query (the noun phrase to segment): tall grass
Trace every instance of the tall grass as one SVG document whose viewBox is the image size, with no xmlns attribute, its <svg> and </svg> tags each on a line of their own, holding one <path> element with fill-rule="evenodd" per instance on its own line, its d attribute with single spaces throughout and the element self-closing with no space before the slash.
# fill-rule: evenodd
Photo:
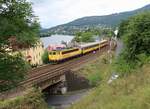
<svg viewBox="0 0 150 109">
<path fill-rule="evenodd" d="M 112 67 L 110 64 L 106 64 L 102 63 L 101 59 L 97 61 L 96 64 L 90 63 L 92 64 L 87 67 L 88 70 L 84 69 L 82 73 L 87 77 L 93 73 L 97 74 L 97 72 L 98 70 L 100 72 L 101 76 L 100 84 L 96 85 L 98 86 L 96 87 L 90 91 L 88 95 L 83 98 L 78 102 L 72 105 L 69 109 L 150 109 L 150 78 L 150 64 L 144 64 L 139 68 L 137 70 L 133 70 L 130 74 L 131 75 L 122 76 L 112 82 L 113 83 L 108 84 L 107 81 L 108 81 L 113 70 L 112 71 Z M 97 70 L 96 72 L 94 71 L 92 66 L 96 67 Z M 107 57 L 106 55 L 103 57 Z"/>
<path fill-rule="evenodd" d="M 23 96 L 18 97 L 13 99 L 2 101 L 0 101 L 0 109 L 48 109 L 47 105 L 44 100 L 42 96 L 41 92 L 35 89 L 32 89 Z"/>
<path fill-rule="evenodd" d="M 107 74 L 111 75 L 107 72 L 112 72 L 110 71 L 111 69 L 111 64 L 109 62 L 111 58 L 110 54 L 104 53 L 106 54 L 104 54 L 98 58 L 98 59 L 87 65 L 85 67 L 80 69 L 79 72 L 79 73 L 87 78 L 92 86 L 96 86 L 100 84 L 99 83 L 105 78 Z"/>
</svg>

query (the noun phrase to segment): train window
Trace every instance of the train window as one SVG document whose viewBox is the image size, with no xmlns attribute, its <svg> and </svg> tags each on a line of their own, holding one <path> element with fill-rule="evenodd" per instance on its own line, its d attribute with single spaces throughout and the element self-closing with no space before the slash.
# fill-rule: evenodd
<svg viewBox="0 0 150 109">
<path fill-rule="evenodd" d="M 52 52 L 49 52 L 49 55 L 52 55 Z"/>
<path fill-rule="evenodd" d="M 78 49 L 71 49 L 73 50 L 63 51 L 62 54 L 72 53 L 70 52 L 72 52 L 80 50 Z"/>
<path fill-rule="evenodd" d="M 48 55 L 55 55 L 60 54 L 60 52 L 53 51 L 48 53 L 50 54 Z"/>
<path fill-rule="evenodd" d="M 53 55 L 56 55 L 56 52 L 53 52 Z"/>
</svg>

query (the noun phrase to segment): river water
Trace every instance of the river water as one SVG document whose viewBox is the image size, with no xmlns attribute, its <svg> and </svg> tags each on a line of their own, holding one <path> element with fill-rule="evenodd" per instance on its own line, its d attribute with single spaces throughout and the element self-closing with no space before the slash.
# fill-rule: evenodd
<svg viewBox="0 0 150 109">
<path fill-rule="evenodd" d="M 89 80 L 88 80 L 82 76 L 77 74 L 77 72 L 68 71 L 65 76 L 66 78 L 66 83 L 68 92 L 66 94 L 62 95 L 52 95 L 48 93 L 47 93 L 46 98 L 46 102 L 47 102 L 49 106 L 52 106 L 56 108 L 54 109 L 65 109 L 78 101 L 83 97 L 87 95 L 89 90 L 91 89 L 91 87 L 89 83 Z M 47 91 L 46 89 L 44 92 L 49 92 L 49 87 Z"/>
<path fill-rule="evenodd" d="M 63 35 L 50 35 L 52 36 L 40 38 L 44 45 L 44 48 L 47 48 L 49 46 L 47 45 L 54 44 L 61 44 L 62 41 L 67 42 L 67 43 L 71 41 L 74 37 L 75 36 Z"/>
<path fill-rule="evenodd" d="M 67 94 L 63 95 L 49 95 L 46 101 L 50 107 L 51 106 L 55 108 L 53 109 L 65 109 L 78 101 L 83 97 L 87 95 L 88 93 L 88 89 L 84 89 L 82 90 L 81 90 L 69 92 Z"/>
</svg>

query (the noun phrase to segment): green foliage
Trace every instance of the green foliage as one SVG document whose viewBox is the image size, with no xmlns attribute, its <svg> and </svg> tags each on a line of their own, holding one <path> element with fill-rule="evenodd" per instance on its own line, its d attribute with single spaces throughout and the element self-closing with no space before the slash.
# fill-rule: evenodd
<svg viewBox="0 0 150 109">
<path fill-rule="evenodd" d="M 90 85 L 93 86 L 97 86 L 101 80 L 101 77 L 100 72 L 96 71 L 95 71 L 94 75 L 93 73 L 89 74 L 87 78 L 90 82 Z"/>
<path fill-rule="evenodd" d="M 6 53 L 0 53 L 0 80 L 4 82 L 1 84 L 0 85 L 0 92 L 5 91 L 14 87 L 18 85 L 18 83 L 24 79 L 26 73 L 29 69 L 30 68 L 28 64 L 23 60 L 21 55 L 20 54 L 13 56 L 10 55 Z"/>
<path fill-rule="evenodd" d="M 8 42 L 8 40 L 11 36 L 15 36 L 17 38 L 17 42 L 22 45 L 28 46 L 30 45 L 34 45 L 36 42 L 38 38 L 39 30 L 39 22 L 38 24 L 37 19 L 33 14 L 32 8 L 30 3 L 25 0 L 1 0 L 0 3 L 0 26 L 0 45 L 4 43 Z"/>
<path fill-rule="evenodd" d="M 83 75 L 88 79 L 91 86 L 98 86 L 99 84 L 104 78 L 109 71 L 110 73 L 111 66 L 109 62 L 108 61 L 113 58 L 108 54 L 106 52 L 105 54 L 99 57 L 98 59 L 87 65 L 78 72 L 82 73 L 80 74 Z"/>
<path fill-rule="evenodd" d="M 150 63 L 150 56 L 148 56 L 143 53 L 143 54 L 138 55 L 138 66 L 143 66 L 145 64 Z"/>
<path fill-rule="evenodd" d="M 127 59 L 129 61 L 134 61 L 138 60 L 138 55 L 143 54 L 143 53 L 148 56 L 149 54 L 150 56 L 150 12 L 144 12 L 146 13 L 142 13 L 130 18 L 128 21 L 123 22 L 120 28 L 120 32 L 119 32 L 124 42 L 125 46 L 124 55 L 125 59 Z"/>
<path fill-rule="evenodd" d="M 52 35 L 53 34 L 48 32 L 46 33 L 40 33 L 40 37 L 48 37 Z"/>
<path fill-rule="evenodd" d="M 23 96 L 15 98 L 15 99 L 3 101 L 0 102 L 0 109 L 48 109 L 48 107 L 43 98 L 43 96 L 41 92 L 37 89 L 32 89 L 31 91 L 27 92 L 27 94 Z"/>
<path fill-rule="evenodd" d="M 148 62 L 150 55 L 150 12 L 144 12 L 132 17 L 131 18 L 127 20 L 122 22 L 119 29 L 119 37 L 123 39 L 124 45 L 124 49 L 121 54 L 119 60 L 118 58 L 117 67 L 118 67 L 117 70 L 123 73 L 127 73 L 131 72 L 134 68 L 139 67 L 140 67 L 146 63 L 148 63 Z"/>
<path fill-rule="evenodd" d="M 114 33 L 112 29 L 103 29 L 91 28 L 93 29 L 89 29 L 85 31 L 81 32 L 78 32 L 74 35 L 76 36 L 74 40 L 78 42 L 93 42 L 96 40 L 94 39 L 96 35 L 97 36 L 100 38 L 105 37 L 110 37 L 114 36 Z"/>
<path fill-rule="evenodd" d="M 76 33 L 75 41 L 80 42 L 93 42 L 94 41 L 93 34 L 92 33 L 87 31 L 88 32 L 82 32 Z"/>
<path fill-rule="evenodd" d="M 150 82 L 149 77 L 150 79 L 150 72 L 149 74 L 150 69 L 150 65 L 148 64 L 140 68 L 136 70 L 135 70 L 129 75 L 123 77 L 119 77 L 118 79 L 112 81 L 112 83 L 108 84 L 107 82 L 110 77 L 111 72 L 107 72 L 107 73 L 99 85 L 88 92 L 88 94 L 79 101 L 72 105 L 69 109 L 149 109 L 150 107 L 150 88 L 149 86 Z M 105 71 L 103 67 L 102 67 L 104 71 L 101 74 L 105 73 Z"/>
<path fill-rule="evenodd" d="M 116 37 L 121 38 L 125 33 L 126 35 L 127 29 L 128 31 L 128 26 L 127 26 L 129 22 L 128 19 L 123 21 L 122 21 L 119 26 L 118 36 Z"/>
<path fill-rule="evenodd" d="M 0 87 L 0 92 L 3 91 L 5 91 L 14 87 L 17 86 L 18 83 L 24 79 L 25 73 L 26 72 L 28 71 L 29 67 L 27 63 L 23 60 L 21 55 L 11 55 L 4 49 L 8 48 L 15 43 L 18 47 L 23 48 L 31 46 L 35 44 L 38 39 L 39 24 L 36 17 L 33 14 L 32 8 L 30 3 L 25 0 L 0 0 L 0 82 L 1 80 Z M 15 37 L 15 40 L 12 44 L 9 39 L 13 37 L 11 36 Z M 12 49 L 14 50 L 13 46 Z"/>
<path fill-rule="evenodd" d="M 129 62 L 126 60 L 125 59 L 123 55 L 124 54 L 120 54 L 120 55 L 113 64 L 114 64 L 114 70 L 118 73 L 119 73 L 120 76 L 124 76 L 129 74 L 133 72 L 131 71 L 138 66 L 134 64 L 136 63 L 132 62 Z"/>
<path fill-rule="evenodd" d="M 99 34 L 101 35 L 99 36 L 109 37 L 113 37 L 114 35 L 114 31 L 111 29 L 102 29 Z"/>
<path fill-rule="evenodd" d="M 49 63 L 48 55 L 49 55 L 48 51 L 46 49 L 42 57 L 42 59 L 45 64 Z"/>
</svg>

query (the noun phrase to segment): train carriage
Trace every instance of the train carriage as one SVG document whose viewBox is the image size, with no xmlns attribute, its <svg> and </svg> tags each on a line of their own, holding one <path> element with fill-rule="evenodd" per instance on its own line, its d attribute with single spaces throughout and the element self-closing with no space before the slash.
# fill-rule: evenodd
<svg viewBox="0 0 150 109">
<path fill-rule="evenodd" d="M 100 43 L 100 48 L 105 47 L 107 44 L 108 46 L 108 40 L 102 40 Z"/>
<path fill-rule="evenodd" d="M 81 54 L 81 50 L 78 48 L 70 48 L 70 49 L 56 50 L 50 51 L 49 54 L 49 61 L 51 62 L 55 62 L 62 61 L 69 58 L 77 56 Z"/>
<path fill-rule="evenodd" d="M 99 42 L 87 43 L 89 44 L 80 45 L 80 47 L 76 48 L 72 48 L 60 50 L 54 50 L 49 52 L 49 61 L 52 62 L 59 62 L 70 58 L 73 57 L 80 55 L 81 55 L 94 51 L 102 48 L 103 47 L 108 45 L 108 41 L 107 40 L 103 40 Z"/>
<path fill-rule="evenodd" d="M 80 46 L 81 50 L 82 50 L 82 54 L 85 54 L 95 50 L 99 49 L 99 44 L 101 43 L 97 42 L 92 42 L 94 43 L 85 44 Z"/>
</svg>

